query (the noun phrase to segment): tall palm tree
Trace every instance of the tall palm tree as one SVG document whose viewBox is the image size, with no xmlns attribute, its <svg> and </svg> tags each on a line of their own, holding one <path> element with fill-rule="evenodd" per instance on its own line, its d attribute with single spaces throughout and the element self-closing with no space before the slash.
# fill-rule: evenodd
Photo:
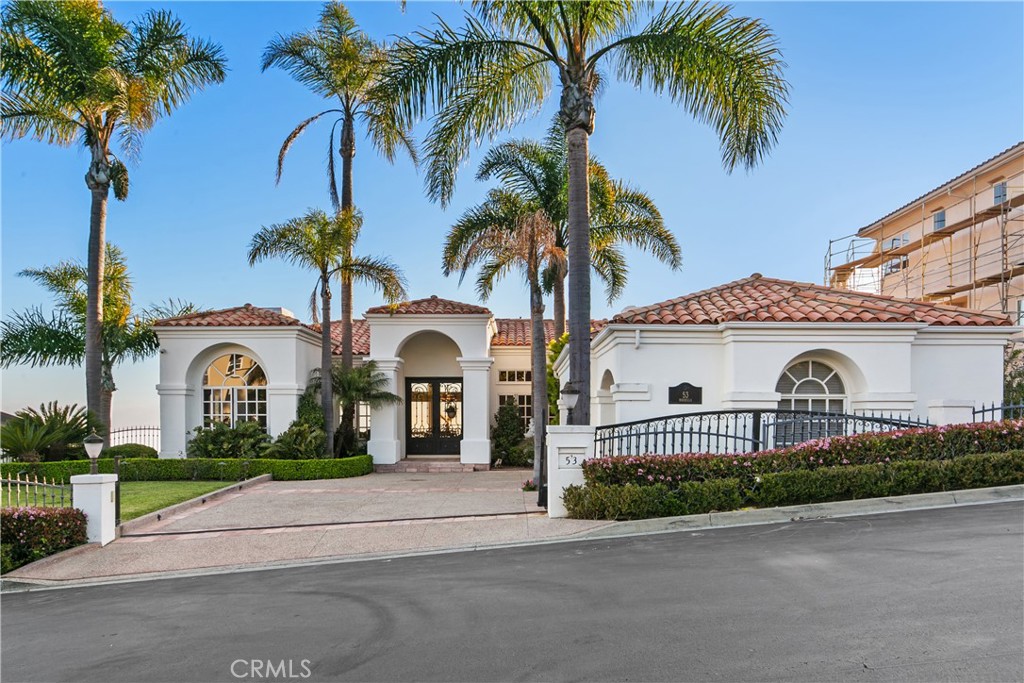
<svg viewBox="0 0 1024 683">
<path fill-rule="evenodd" d="M 320 297 L 321 317 L 321 376 L 330 375 L 332 366 L 331 319 L 331 278 L 339 274 L 350 282 L 361 281 L 383 291 L 389 300 L 397 300 L 405 296 L 404 278 L 388 259 L 352 256 L 352 249 L 362 224 L 361 214 L 354 210 L 342 211 L 331 216 L 322 210 L 312 209 L 303 216 L 282 223 L 264 227 L 253 236 L 248 254 L 249 265 L 273 257 L 282 258 L 294 264 L 317 272 L 318 278 L 311 299 L 311 308 L 316 321 L 316 297 Z M 325 455 L 330 458 L 334 452 L 334 414 L 331 387 L 324 385 L 321 389 L 321 404 L 324 414 L 326 438 Z"/>
<path fill-rule="evenodd" d="M 546 375 L 543 286 L 542 277 L 545 269 L 561 269 L 565 261 L 565 251 L 557 243 L 557 230 L 550 218 L 541 207 L 506 189 L 496 189 L 489 192 L 484 202 L 466 211 L 449 233 L 444 262 L 445 275 L 459 271 L 462 278 L 473 267 L 480 265 L 476 288 L 482 300 L 488 299 L 497 281 L 513 271 L 520 271 L 527 281 L 530 294 L 532 401 L 534 419 L 534 481 L 539 481 L 544 436 L 545 412 L 548 405 Z M 473 236 L 468 239 L 453 239 L 456 234 Z"/>
<path fill-rule="evenodd" d="M 277 182 L 281 178 L 285 157 L 295 141 L 310 125 L 325 118 L 331 121 L 327 161 L 328 192 L 335 211 L 353 209 L 353 161 L 356 150 L 356 123 L 362 123 L 373 146 L 391 163 L 399 149 L 403 149 L 416 161 L 415 147 L 406 129 L 392 125 L 394 119 L 385 115 L 370 93 L 387 56 L 385 50 L 360 30 L 343 4 L 339 2 L 328 2 L 323 6 L 317 26 L 307 31 L 285 36 L 279 35 L 268 44 L 262 57 L 262 69 L 281 68 L 314 93 L 337 104 L 302 121 L 289 133 L 280 149 L 277 162 Z M 353 300 L 351 284 L 341 281 L 342 365 L 351 369 L 353 360 L 352 332 Z M 339 197 L 335 158 L 335 138 L 338 132 L 337 152 L 342 162 L 341 192 Z"/>
<path fill-rule="evenodd" d="M 681 251 L 675 236 L 665 226 L 659 210 L 649 195 L 611 178 L 606 168 L 591 156 L 588 170 L 590 207 L 590 260 L 595 272 L 605 285 L 609 303 L 617 298 L 625 285 L 628 267 L 619 247 L 625 244 L 648 252 L 674 269 L 681 267 Z M 568 163 L 564 129 L 556 117 L 544 141 L 514 140 L 492 147 L 478 166 L 477 180 L 499 179 L 506 189 L 517 192 L 526 200 L 543 209 L 555 227 L 557 247 L 568 252 Z M 553 313 L 556 339 L 565 333 L 565 287 L 566 269 L 560 268 L 545 271 L 545 292 L 553 294 Z M 449 241 L 472 239 L 472 234 L 449 233 Z M 446 243 L 446 254 L 452 249 L 458 250 L 457 244 Z M 462 225 L 472 230 L 474 226 Z"/>
<path fill-rule="evenodd" d="M 4 6 L 0 20 L 0 78 L 4 88 L 0 100 L 0 135 L 9 139 L 28 137 L 58 146 L 85 145 L 91 160 L 84 180 L 92 195 L 88 249 L 88 294 L 85 359 L 88 410 L 100 415 L 103 392 L 103 286 L 107 203 L 111 187 L 117 200 L 126 200 L 130 183 L 125 160 L 137 160 L 144 135 L 162 116 L 169 115 L 197 92 L 224 79 L 226 62 L 220 47 L 209 41 L 190 38 L 181 22 L 167 10 L 151 10 L 126 25 L 119 22 L 96 0 L 13 0 Z"/>
<path fill-rule="evenodd" d="M 666 94 L 697 119 L 712 126 L 720 138 L 724 168 L 731 171 L 739 164 L 751 169 L 774 144 L 782 124 L 788 87 L 781 73 L 784 65 L 772 31 L 760 20 L 732 16 L 728 7 L 709 4 L 669 4 L 649 14 L 653 4 L 620 0 L 475 0 L 463 27 L 456 29 L 446 24 L 397 40 L 376 97 L 390 103 L 395 125 L 407 128 L 432 113 L 432 126 L 425 143 L 427 195 L 446 204 L 452 195 L 456 173 L 474 141 L 491 138 L 539 110 L 552 89 L 553 75 L 558 77 L 560 104 L 558 114 L 565 128 L 569 171 L 568 209 L 570 376 L 584 398 L 572 413 L 575 424 L 589 424 L 590 366 L 590 283 L 588 146 L 595 122 L 595 97 L 607 68 L 625 82 Z"/>
<path fill-rule="evenodd" d="M 87 289 L 88 277 L 87 267 L 75 261 L 65 261 L 52 266 L 21 271 L 19 275 L 31 278 L 54 295 L 56 309 L 48 316 L 38 307 L 15 313 L 0 324 L 3 344 L 0 348 L 0 366 L 6 368 L 13 365 L 46 366 L 80 366 L 85 358 L 88 299 Z M 159 319 L 196 312 L 192 304 L 172 300 L 137 312 L 133 307 L 132 294 L 133 287 L 123 252 L 113 244 L 107 244 L 104 262 L 104 324 L 102 329 L 101 362 L 102 373 L 100 411 L 97 416 L 102 422 L 103 432 L 106 441 L 111 421 L 113 393 L 117 390 L 113 375 L 113 367 L 127 361 L 137 362 L 157 354 L 159 342 L 152 328 L 153 322 Z"/>
</svg>

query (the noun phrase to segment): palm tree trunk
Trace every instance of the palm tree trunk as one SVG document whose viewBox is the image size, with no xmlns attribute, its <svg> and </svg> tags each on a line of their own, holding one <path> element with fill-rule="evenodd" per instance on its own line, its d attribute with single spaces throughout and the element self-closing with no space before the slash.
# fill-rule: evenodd
<svg viewBox="0 0 1024 683">
<path fill-rule="evenodd" d="M 579 392 L 579 398 L 571 414 L 570 424 L 590 425 L 590 286 L 589 201 L 588 166 L 588 133 L 583 127 L 572 127 L 567 133 L 569 180 L 568 231 L 569 287 L 569 302 L 570 368 L 571 380 Z"/>
<path fill-rule="evenodd" d="M 321 275 L 322 320 L 321 357 L 321 399 L 324 416 L 324 426 L 326 435 L 325 448 L 325 457 L 330 458 L 334 456 L 334 411 L 333 396 L 331 340 L 330 332 L 331 320 L 331 295 L 329 287 L 329 275 L 325 270 Z"/>
<path fill-rule="evenodd" d="M 103 438 L 104 442 L 103 449 L 110 447 L 110 426 L 112 423 L 112 403 L 113 391 L 104 388 L 101 392 L 101 399 L 100 418 L 107 427 L 103 434 Z"/>
<path fill-rule="evenodd" d="M 531 332 L 532 336 L 531 351 L 532 373 L 532 408 L 534 432 L 533 438 L 534 446 L 534 483 L 540 487 L 544 440 L 546 426 L 547 400 L 546 351 L 544 343 L 544 312 L 543 293 L 536 272 L 530 281 L 531 315 Z"/>
<path fill-rule="evenodd" d="M 108 416 L 102 411 L 102 345 L 103 299 L 105 256 L 105 233 L 109 187 L 109 178 L 104 168 L 98 174 L 95 161 L 85 179 L 92 192 L 88 249 L 85 360 L 87 407 L 101 423 L 105 432 L 109 427 Z"/>
<path fill-rule="evenodd" d="M 554 338 L 559 339 L 564 335 L 566 328 L 565 275 L 566 274 L 560 274 L 555 277 L 552 290 L 553 300 Z"/>
<path fill-rule="evenodd" d="M 342 179 L 341 207 L 343 211 L 352 209 L 354 205 L 353 196 L 353 161 L 355 153 L 355 138 L 352 118 L 348 116 L 344 121 L 341 135 Z M 342 316 L 342 367 L 347 370 L 353 368 L 353 284 L 351 278 L 342 273 L 341 282 Z M 355 413 L 354 406 L 347 405 L 342 409 L 341 422 L 345 436 L 343 445 L 347 450 L 352 447 L 350 435 L 354 433 L 354 423 Z M 353 245 L 350 243 L 347 247 L 346 261 L 351 262 Z"/>
</svg>

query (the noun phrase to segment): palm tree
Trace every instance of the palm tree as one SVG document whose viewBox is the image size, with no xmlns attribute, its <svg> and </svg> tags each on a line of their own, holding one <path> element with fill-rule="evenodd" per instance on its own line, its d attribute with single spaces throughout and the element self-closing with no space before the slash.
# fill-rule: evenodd
<svg viewBox="0 0 1024 683">
<path fill-rule="evenodd" d="M 362 281 L 382 291 L 389 300 L 400 300 L 405 294 L 404 278 L 394 265 L 386 259 L 352 256 L 352 249 L 362 224 L 361 214 L 354 210 L 342 211 L 330 216 L 322 210 L 312 209 L 304 216 L 263 228 L 252 237 L 248 257 L 250 265 L 271 257 L 280 257 L 292 263 L 317 272 L 318 279 L 311 298 L 311 310 L 316 321 L 316 298 L 319 292 L 321 308 L 321 375 L 330 375 L 332 364 L 330 278 L 340 274 L 344 282 Z M 321 389 L 321 404 L 324 414 L 326 438 L 325 455 L 330 458 L 334 452 L 334 414 L 331 388 L 324 385 Z"/>
<path fill-rule="evenodd" d="M 624 81 L 669 96 L 699 120 L 712 126 L 721 140 L 723 164 L 730 172 L 739 164 L 751 169 L 775 143 L 783 119 L 788 87 L 782 75 L 783 64 L 773 33 L 759 20 L 732 16 L 728 7 L 706 4 L 669 4 L 647 17 L 646 24 L 633 31 L 651 4 L 623 0 L 476 0 L 463 28 L 455 29 L 442 22 L 436 29 L 398 40 L 375 97 L 389 103 L 396 126 L 408 128 L 432 113 L 432 126 L 425 145 L 427 195 L 446 206 L 452 195 L 456 173 L 474 141 L 489 139 L 540 110 L 557 75 L 560 93 L 559 117 L 565 129 L 569 172 L 568 210 L 570 377 L 585 398 L 573 412 L 573 423 L 589 425 L 590 365 L 590 283 L 588 146 L 595 122 L 595 97 L 606 66 Z"/>
<path fill-rule="evenodd" d="M 503 189 L 489 191 L 485 202 L 466 211 L 449 233 L 448 243 L 452 248 L 445 253 L 444 270 L 446 275 L 458 270 L 462 277 L 474 266 L 480 266 L 476 289 L 482 300 L 487 300 L 497 281 L 514 270 L 521 271 L 527 281 L 530 294 L 532 401 L 534 413 L 534 481 L 539 481 L 544 436 L 545 412 L 548 403 L 546 377 L 543 286 L 542 279 L 544 269 L 560 270 L 565 262 L 565 252 L 557 243 L 557 229 L 543 209 L 525 200 L 520 194 Z M 453 234 L 471 234 L 471 239 L 453 240 Z"/>
<path fill-rule="evenodd" d="M 0 79 L 4 85 L 0 101 L 0 135 L 11 140 L 26 137 L 60 146 L 85 145 L 91 160 L 84 180 L 92 195 L 88 255 L 88 297 L 85 321 L 85 361 L 88 409 L 103 417 L 103 334 L 106 214 L 110 188 L 118 200 L 127 199 L 129 183 L 125 160 L 137 160 L 144 135 L 161 116 L 169 115 L 194 93 L 224 79 L 226 62 L 220 47 L 211 42 L 189 37 L 180 21 L 166 10 L 151 10 L 126 25 L 119 22 L 96 0 L 13 0 L 2 9 L 0 39 Z"/>
<path fill-rule="evenodd" d="M 52 266 L 21 271 L 19 275 L 31 278 L 53 294 L 56 301 L 56 310 L 48 316 L 38 307 L 15 313 L 0 325 L 3 343 L 0 347 L 0 366 L 6 368 L 13 365 L 46 366 L 80 366 L 85 358 L 87 336 L 86 327 L 89 298 L 87 291 L 88 269 L 79 262 L 65 261 Z M 111 418 L 113 393 L 117 389 L 113 375 L 113 367 L 127 361 L 138 362 L 157 353 L 160 344 L 151 326 L 156 320 L 196 312 L 196 307 L 191 304 L 172 300 L 137 312 L 133 310 L 132 284 L 123 252 L 113 244 L 107 244 L 104 262 L 104 320 L 101 350 L 101 395 L 99 419 L 102 433 L 107 440 Z"/>
<path fill-rule="evenodd" d="M 286 36 L 279 35 L 267 45 L 262 58 L 262 69 L 281 68 L 314 93 L 326 99 L 337 101 L 337 106 L 320 112 L 299 123 L 286 138 L 279 151 L 276 176 L 280 183 L 285 157 L 295 141 L 313 123 L 326 117 L 331 121 L 327 167 L 328 192 L 335 211 L 353 209 L 353 161 L 356 150 L 356 123 L 362 123 L 372 144 L 389 162 L 393 162 L 398 150 L 403 149 L 416 161 L 415 148 L 405 129 L 392 125 L 393 119 L 387 117 L 369 93 L 387 56 L 385 50 L 359 29 L 344 5 L 339 2 L 328 2 L 323 6 L 317 26 L 311 30 Z M 351 283 L 341 281 L 342 315 L 342 365 L 351 369 L 353 360 L 352 333 L 353 302 Z M 340 124 L 337 151 L 342 163 L 341 193 L 339 198 L 335 159 L 335 137 Z"/>
<path fill-rule="evenodd" d="M 348 369 L 340 365 L 333 365 L 331 373 L 331 389 L 344 411 L 348 410 L 354 413 L 360 403 L 367 403 L 372 410 L 391 404 L 401 403 L 401 397 L 387 390 L 389 382 L 387 376 L 377 370 L 376 362 L 369 360 L 366 364 Z M 352 454 L 356 435 L 352 425 L 343 421 L 339 428 L 340 436 L 335 449 L 340 453 Z M 309 386 L 314 390 L 322 390 L 321 372 L 315 368 Z"/>
<path fill-rule="evenodd" d="M 681 266 L 680 248 L 674 235 L 665 226 L 659 210 L 649 195 L 611 178 L 605 167 L 592 157 L 589 162 L 590 231 L 591 263 L 596 274 L 604 282 L 609 303 L 618 298 L 626 282 L 627 264 L 619 246 L 625 244 L 648 252 L 675 270 Z M 564 131 L 557 117 L 543 141 L 515 140 L 498 145 L 489 150 L 478 168 L 476 180 L 499 179 L 506 189 L 516 192 L 529 202 L 543 209 L 555 227 L 557 247 L 568 252 L 568 164 Z M 556 339 L 565 333 L 565 268 L 547 269 L 544 276 L 545 292 L 553 294 L 553 313 Z M 447 266 L 447 254 L 458 252 L 458 241 L 472 240 L 474 226 L 459 223 L 469 233 L 451 231 L 445 250 Z"/>
</svg>

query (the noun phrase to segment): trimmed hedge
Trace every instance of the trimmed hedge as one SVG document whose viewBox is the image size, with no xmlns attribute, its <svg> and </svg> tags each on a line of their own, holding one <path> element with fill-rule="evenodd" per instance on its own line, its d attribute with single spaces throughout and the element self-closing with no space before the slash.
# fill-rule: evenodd
<svg viewBox="0 0 1024 683">
<path fill-rule="evenodd" d="M 909 429 L 884 433 L 874 433 L 812 441 L 789 448 L 734 455 L 690 454 L 596 458 L 584 462 L 583 471 L 586 483 L 619 485 L 631 483 L 646 487 L 661 483 L 673 489 L 683 482 L 736 477 L 749 484 L 757 477 L 779 472 L 906 461 L 945 460 L 970 454 L 995 453 L 1024 449 L 1024 420 L 1008 421 Z"/>
<path fill-rule="evenodd" d="M 365 455 L 339 459 L 293 460 L 260 459 L 244 460 L 234 458 L 221 460 L 202 458 L 168 459 L 126 459 L 121 461 L 121 479 L 125 481 L 239 480 L 270 473 L 275 480 L 300 480 L 344 478 L 364 475 L 373 471 L 372 456 Z M 62 461 L 47 463 L 11 463 L 0 465 L 0 475 L 6 477 L 21 472 L 55 479 L 59 481 L 68 481 L 72 475 L 89 473 L 89 461 Z M 99 459 L 98 468 L 100 473 L 114 473 L 113 459 Z"/>
<path fill-rule="evenodd" d="M 23 565 L 87 542 L 86 517 L 82 511 L 72 508 L 48 508 L 14 507 L 0 509 L 0 545 L 3 549 L 2 569 L 5 573 Z"/>
<path fill-rule="evenodd" d="M 125 458 L 157 458 L 158 454 L 157 450 L 151 447 L 145 445 L 133 443 L 123 444 L 109 447 L 103 451 L 102 455 L 106 458 L 112 458 L 116 457 Z"/>
<path fill-rule="evenodd" d="M 971 455 L 945 460 L 907 461 L 797 470 L 767 474 L 749 479 L 711 479 L 699 482 L 680 482 L 671 487 L 664 484 L 638 485 L 632 482 L 620 485 L 598 483 L 566 488 L 564 502 L 571 518 L 623 520 L 733 510 L 748 506 L 769 507 L 1019 484 L 1024 483 L 1024 450 L 1005 453 Z"/>
</svg>

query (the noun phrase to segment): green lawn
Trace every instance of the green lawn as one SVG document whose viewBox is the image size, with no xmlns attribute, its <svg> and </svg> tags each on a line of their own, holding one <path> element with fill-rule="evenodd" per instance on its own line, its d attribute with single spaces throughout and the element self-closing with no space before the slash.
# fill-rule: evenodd
<svg viewBox="0 0 1024 683">
<path fill-rule="evenodd" d="M 231 482 L 217 481 L 127 481 L 121 483 L 121 521 L 127 521 L 155 511 L 228 486 Z"/>
</svg>

